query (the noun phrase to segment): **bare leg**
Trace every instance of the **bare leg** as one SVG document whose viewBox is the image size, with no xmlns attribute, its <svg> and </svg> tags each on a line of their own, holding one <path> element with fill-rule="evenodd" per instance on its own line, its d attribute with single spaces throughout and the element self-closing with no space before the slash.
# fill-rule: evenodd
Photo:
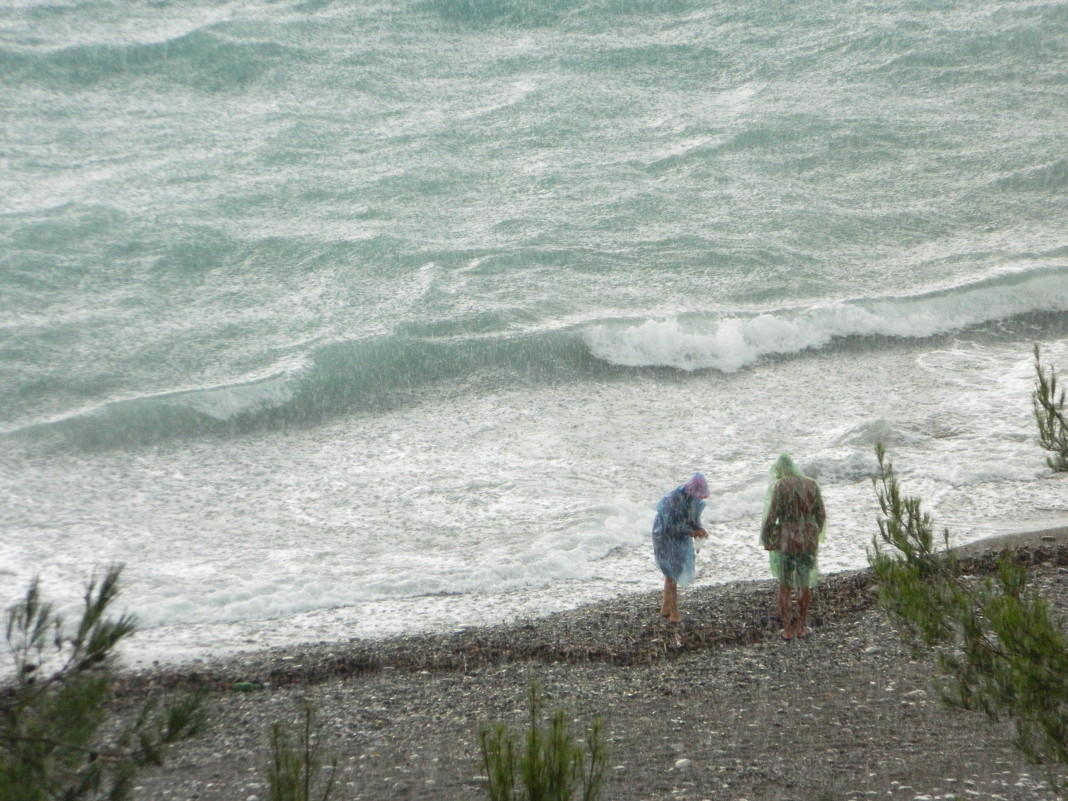
<svg viewBox="0 0 1068 801">
<path fill-rule="evenodd" d="M 660 614 L 671 622 L 680 622 L 681 618 L 677 608 L 677 582 L 671 578 L 665 577 L 665 581 L 662 604 Z"/>
<path fill-rule="evenodd" d="M 811 601 L 811 590 L 806 587 L 800 589 L 799 601 L 798 605 L 799 611 L 798 621 L 795 630 L 795 635 L 799 637 L 806 636 L 809 632 L 806 626 L 808 612 Z"/>
<path fill-rule="evenodd" d="M 784 639 L 792 639 L 794 635 L 793 612 L 792 592 L 790 587 L 785 585 L 780 585 L 778 595 L 782 624 L 782 635 Z"/>
</svg>

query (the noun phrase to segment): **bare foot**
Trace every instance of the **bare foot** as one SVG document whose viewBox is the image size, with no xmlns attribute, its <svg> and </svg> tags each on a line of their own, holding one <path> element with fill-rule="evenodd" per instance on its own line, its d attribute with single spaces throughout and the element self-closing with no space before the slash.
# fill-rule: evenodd
<svg viewBox="0 0 1068 801">
<path fill-rule="evenodd" d="M 680 623 L 682 620 L 682 615 L 677 611 L 675 611 L 667 616 L 669 622 L 674 623 Z"/>
<path fill-rule="evenodd" d="M 811 634 L 811 630 L 807 627 L 803 627 L 800 631 L 795 632 L 794 636 L 798 638 L 805 638 Z"/>
<path fill-rule="evenodd" d="M 782 639 L 787 641 L 792 640 L 794 636 L 792 631 L 784 629 L 780 633 Z"/>
</svg>

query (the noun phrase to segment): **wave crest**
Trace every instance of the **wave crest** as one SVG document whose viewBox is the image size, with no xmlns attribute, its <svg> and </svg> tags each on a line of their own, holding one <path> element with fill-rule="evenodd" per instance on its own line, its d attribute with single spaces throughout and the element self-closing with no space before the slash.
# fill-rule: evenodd
<svg viewBox="0 0 1068 801">
<path fill-rule="evenodd" d="M 75 45 L 64 49 L 41 53 L 0 48 L 0 65 L 22 81 L 46 84 L 52 88 L 80 89 L 127 76 L 152 76 L 163 81 L 187 85 L 206 92 L 229 91 L 242 88 L 253 82 L 279 62 L 290 61 L 298 63 L 305 60 L 305 54 L 290 47 L 271 42 L 242 41 L 225 37 L 204 29 L 199 29 L 170 40 L 144 43 Z"/>
<path fill-rule="evenodd" d="M 975 284 L 909 297 L 844 302 L 807 308 L 726 317 L 700 314 L 663 320 L 609 321 L 589 327 L 584 337 L 592 355 L 613 365 L 629 367 L 669 367 L 686 371 L 713 369 L 731 373 L 767 356 L 786 355 L 824 347 L 838 338 L 862 337 L 926 338 L 1028 313 L 1068 311 L 1068 268 L 1055 268 L 989 278 Z"/>
<path fill-rule="evenodd" d="M 183 436 L 228 436 L 263 428 L 302 427 L 354 412 L 376 412 L 414 403 L 446 388 L 458 391 L 586 378 L 622 367 L 646 367 L 733 372 L 769 356 L 784 356 L 826 347 L 841 338 L 922 338 L 1016 317 L 1048 313 L 1051 328 L 1063 326 L 1068 303 L 1068 267 L 991 278 L 973 285 L 911 297 L 857 301 L 745 315 L 694 314 L 663 320 L 620 319 L 563 325 L 538 322 L 521 311 L 430 324 L 400 326 L 388 336 L 318 345 L 289 368 L 269 368 L 228 384 L 118 400 L 89 411 L 5 432 L 82 448 L 128 447 Z"/>
</svg>

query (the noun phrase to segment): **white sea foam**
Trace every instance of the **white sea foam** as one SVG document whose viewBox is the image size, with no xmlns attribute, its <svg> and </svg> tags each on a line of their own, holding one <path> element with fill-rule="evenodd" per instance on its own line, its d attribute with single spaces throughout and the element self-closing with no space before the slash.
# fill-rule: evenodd
<svg viewBox="0 0 1068 801">
<path fill-rule="evenodd" d="M 282 406 L 292 399 L 294 392 L 293 383 L 289 372 L 265 378 L 229 386 L 205 389 L 179 395 L 171 395 L 163 399 L 166 403 L 193 409 L 220 421 L 230 420 L 242 414 L 255 413 Z"/>
<path fill-rule="evenodd" d="M 1068 271 L 1059 269 L 1002 277 L 951 290 L 916 296 L 850 303 L 816 304 L 806 309 L 725 317 L 691 317 L 644 321 L 636 324 L 595 324 L 584 333 L 592 355 L 621 366 L 666 366 L 684 370 L 713 369 L 729 372 L 748 366 L 764 356 L 796 353 L 813 348 L 821 348 L 836 338 L 879 336 L 919 338 L 956 331 L 981 323 L 1006 319 L 1025 313 L 1068 311 Z"/>
<path fill-rule="evenodd" d="M 307 368 L 309 361 L 301 356 L 287 360 L 288 364 L 273 364 L 263 370 L 237 377 L 234 383 L 225 385 L 182 389 L 157 395 L 116 399 L 103 404 L 74 409 L 63 415 L 40 419 L 27 426 L 17 426 L 7 429 L 0 428 L 0 434 L 11 434 L 21 432 L 42 431 L 57 425 L 103 419 L 113 414 L 117 431 L 130 422 L 130 415 L 136 417 L 140 411 L 157 407 L 171 407 L 179 409 L 189 409 L 218 421 L 229 421 L 243 414 L 253 414 L 285 405 L 293 398 L 297 379 Z"/>
<path fill-rule="evenodd" d="M 717 491 L 707 502 L 707 507 L 702 519 L 709 522 L 727 522 L 734 521 L 758 514 L 762 511 L 767 485 L 766 476 L 758 475 L 749 483 L 737 488 L 731 488 Z"/>
<path fill-rule="evenodd" d="M 698 561 L 698 584 L 768 576 L 755 535 L 771 462 L 785 450 L 821 480 L 832 522 L 820 561 L 826 570 L 862 566 L 877 512 L 871 485 L 874 442 L 885 442 L 904 483 L 960 541 L 1065 517 L 1063 482 L 1044 467 L 1030 416 L 1030 340 L 1062 338 L 1066 275 L 1063 133 L 1068 113 L 1055 82 L 1032 80 L 1066 38 L 1054 6 L 1031 3 L 1006 16 L 989 0 L 918 27 L 894 10 L 823 5 L 827 25 L 797 27 L 762 4 L 518 3 L 316 3 L 227 0 L 221 3 L 12 3 L 0 32 L 8 120 L 0 179 L 0 430 L 0 609 L 15 599 L 34 575 L 70 615 L 94 566 L 125 561 L 122 602 L 165 654 L 388 634 L 538 614 L 621 592 L 658 589 L 648 536 L 656 499 L 700 468 L 713 488 L 705 518 L 711 536 Z M 916 63 L 913 53 L 954 53 L 953 74 Z M 855 48 L 854 30 L 871 31 L 879 52 Z M 1045 342 L 1051 363 L 1064 367 L 1065 343 Z M 1049 48 L 1019 47 L 1039 35 Z"/>
</svg>

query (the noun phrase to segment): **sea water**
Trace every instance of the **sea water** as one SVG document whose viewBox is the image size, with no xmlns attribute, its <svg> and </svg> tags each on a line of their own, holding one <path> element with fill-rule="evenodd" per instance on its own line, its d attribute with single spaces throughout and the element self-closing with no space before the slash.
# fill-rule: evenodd
<svg viewBox="0 0 1068 801">
<path fill-rule="evenodd" d="M 273 645 L 373 637 L 534 616 L 662 584 L 651 555 L 650 528 L 657 499 L 700 470 L 713 490 L 704 518 L 711 537 L 698 558 L 698 586 L 768 576 L 756 533 L 771 464 L 784 451 L 822 483 L 831 523 L 820 561 L 825 572 L 862 567 L 877 523 L 874 444 L 884 442 L 904 485 L 957 541 L 1065 523 L 1066 481 L 1046 468 L 1031 410 L 1034 342 L 1048 365 L 1068 367 L 1068 2 L 707 2 L 703 0 L 202 0 L 12 0 L 0 10 L 0 603 L 14 603 L 32 580 L 73 615 L 88 575 L 124 563 L 122 606 L 141 621 L 131 659 L 185 659 Z"/>
</svg>

